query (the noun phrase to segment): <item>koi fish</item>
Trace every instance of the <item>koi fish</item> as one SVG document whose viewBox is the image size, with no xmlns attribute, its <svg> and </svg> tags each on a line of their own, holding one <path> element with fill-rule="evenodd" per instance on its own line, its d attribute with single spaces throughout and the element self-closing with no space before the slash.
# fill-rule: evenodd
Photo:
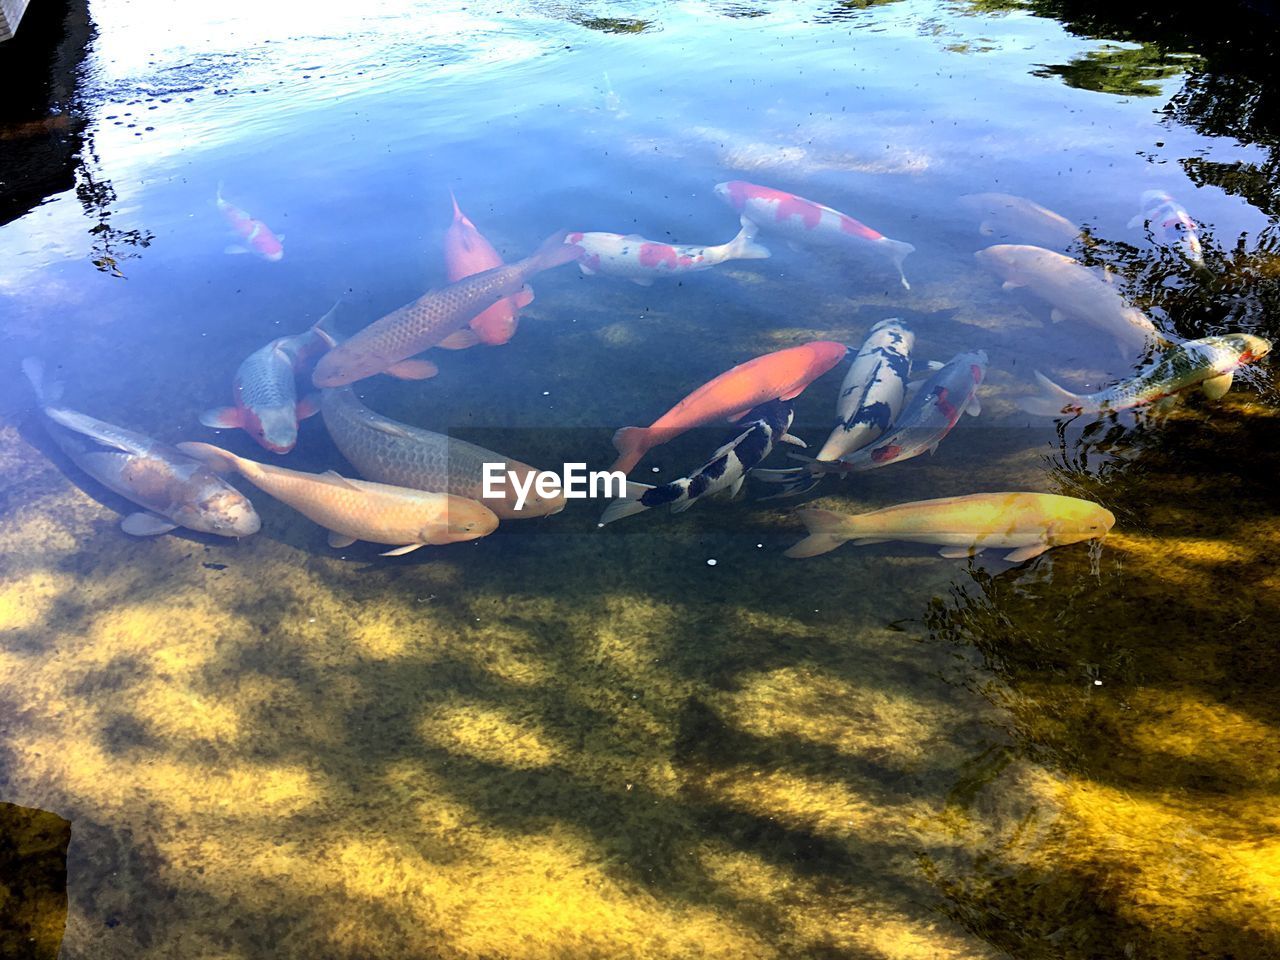
<svg viewBox="0 0 1280 960">
<path fill-rule="evenodd" d="M 499 525 L 496 515 L 481 503 L 450 494 L 426 492 L 343 477 L 332 471 L 316 475 L 254 462 L 207 443 L 188 442 L 177 445 L 179 450 L 220 472 L 237 472 L 254 485 L 329 530 L 328 545 L 341 549 L 358 540 L 397 545 L 382 556 L 400 556 L 423 546 L 475 540 L 490 533 Z"/>
<path fill-rule="evenodd" d="M 50 433 L 61 448 L 80 469 L 116 493 L 145 509 L 125 516 L 120 525 L 123 531 L 135 536 L 151 536 L 166 533 L 178 527 L 229 537 L 246 537 L 259 531 L 262 522 L 250 502 L 239 492 L 208 470 L 203 464 L 154 439 L 57 405 L 63 389 L 60 383 L 46 381 L 42 361 L 28 357 L 21 366 L 50 425 Z"/>
<path fill-rule="evenodd" d="M 714 246 L 680 245 L 647 240 L 635 234 L 626 235 L 598 232 L 568 234 L 565 242 L 582 248 L 583 255 L 579 260 L 579 268 L 586 275 L 602 274 L 626 278 L 642 286 L 649 286 L 657 277 L 676 276 L 707 269 L 730 260 L 769 258 L 770 250 L 754 242 L 758 227 L 749 219 L 741 217 L 741 230 L 730 242 Z"/>
<path fill-rule="evenodd" d="M 897 540 L 941 545 L 940 555 L 947 558 L 971 557 L 989 548 L 1011 550 L 1003 559 L 1017 564 L 1033 558 L 1049 548 L 1106 537 L 1115 522 L 1114 514 L 1095 502 L 1060 495 L 1016 492 L 978 494 L 912 502 L 853 516 L 816 508 L 803 509 L 797 512 L 810 534 L 784 553 L 794 559 L 823 554 L 850 540 L 857 546 Z"/>
<path fill-rule="evenodd" d="M 484 271 L 504 266 L 504 261 L 495 249 L 460 209 L 456 198 L 450 191 L 454 214 L 453 220 L 444 237 L 444 250 L 447 279 L 452 283 Z M 454 333 L 438 345 L 447 349 L 460 349 L 478 342 L 490 345 L 498 345 L 508 342 L 514 334 L 518 324 L 518 311 L 533 301 L 533 291 L 526 286 L 512 297 L 506 297 L 493 304 L 471 319 L 466 329 Z"/>
<path fill-rule="evenodd" d="M 980 350 L 956 355 L 922 384 L 891 429 L 874 443 L 830 462 L 814 460 L 806 462 L 805 469 L 812 474 L 864 472 L 907 460 L 927 452 L 932 453 L 965 413 L 976 416 L 982 411 L 976 392 L 984 378 L 988 360 L 986 353 Z M 758 477 L 769 482 L 795 482 L 794 471 L 758 471 Z"/>
<path fill-rule="evenodd" d="M 999 244 L 976 252 L 975 256 L 981 264 L 1003 279 L 1003 288 L 1009 290 L 1023 286 L 1052 306 L 1051 318 L 1055 323 L 1069 318 L 1089 324 L 1113 337 L 1122 350 L 1130 348 L 1144 351 L 1150 342 L 1165 342 L 1152 322 L 1138 309 L 1128 304 L 1111 283 L 1101 279 L 1077 260 L 1037 246 Z"/>
<path fill-rule="evenodd" d="M 741 181 L 730 181 L 715 185 L 715 193 L 738 212 L 763 228 L 800 242 L 839 246 L 873 253 L 889 260 L 898 271 L 903 288 L 910 290 L 910 286 L 902 271 L 903 259 L 916 249 L 909 243 L 890 239 L 852 217 L 824 205 L 786 192 Z"/>
<path fill-rule="evenodd" d="M 245 211 L 226 201 L 221 194 L 222 184 L 219 182 L 216 195 L 216 205 L 242 243 L 226 246 L 225 253 L 232 254 L 254 253 L 266 260 L 273 262 L 281 260 L 284 254 L 283 243 L 285 238 L 283 234 L 276 236 L 266 224 L 253 218 Z"/>
<path fill-rule="evenodd" d="M 996 192 L 961 195 L 959 203 L 982 218 L 977 231 L 984 236 L 993 236 L 1001 240 L 1010 239 L 1054 249 L 1066 249 L 1081 236 L 1080 229 L 1062 216 L 1025 198 Z"/>
<path fill-rule="evenodd" d="M 846 375 L 837 398 L 837 422 L 826 442 L 813 460 L 825 462 L 836 461 L 875 441 L 891 427 L 903 407 L 911 368 L 911 351 L 914 345 L 914 334 L 895 317 L 878 322 L 873 326 Z M 794 482 L 774 497 L 790 496 L 804 493 L 816 486 L 822 475 L 802 466 L 764 472 L 768 482 L 783 482 L 788 476 Z"/>
<path fill-rule="evenodd" d="M 630 472 L 648 450 L 665 443 L 688 430 L 723 418 L 734 423 L 755 407 L 769 400 L 793 400 L 812 382 L 835 366 L 845 354 L 846 346 L 832 341 L 813 341 L 802 345 L 773 352 L 740 364 L 693 391 L 648 427 L 625 426 L 615 433 L 612 442 L 620 455 L 611 470 Z"/>
<path fill-rule="evenodd" d="M 1209 399 L 1218 399 L 1230 389 L 1236 369 L 1268 355 L 1272 347 L 1271 341 L 1250 334 L 1233 333 L 1184 342 L 1171 347 L 1135 375 L 1101 391 L 1089 394 L 1076 394 L 1059 386 L 1039 372 L 1034 372 L 1042 395 L 1020 400 L 1018 405 L 1025 411 L 1036 415 L 1055 416 L 1116 412 L 1146 405 L 1197 386 Z"/>
<path fill-rule="evenodd" d="M 351 387 L 322 391 L 321 412 L 330 435 L 340 452 L 363 476 L 380 483 L 451 494 L 482 502 L 502 520 L 532 518 L 559 513 L 567 502 L 562 494 L 541 498 L 528 478 L 538 473 L 537 469 L 468 442 L 404 424 L 376 413 L 361 402 Z M 528 491 L 523 504 L 517 510 L 518 495 L 503 479 L 500 498 L 484 497 L 484 464 L 501 463 L 503 478 L 515 473 L 515 482 Z"/>
<path fill-rule="evenodd" d="M 497 301 L 518 294 L 532 275 L 575 259 L 582 254 L 579 248 L 565 244 L 563 231 L 549 237 L 534 254 L 513 264 L 482 271 L 424 295 L 371 324 L 324 355 L 317 365 L 312 380 L 317 387 L 343 386 L 382 372 L 410 379 L 419 379 L 432 376 L 437 372 L 433 362 L 408 359 L 441 342 Z"/>
<path fill-rule="evenodd" d="M 233 380 L 234 406 L 214 408 L 203 412 L 199 418 L 203 425 L 216 429 L 243 429 L 266 449 L 279 454 L 289 453 L 296 444 L 299 422 L 319 412 L 319 396 L 312 393 L 298 401 L 294 378 L 308 373 L 308 369 L 319 356 L 336 345 L 336 338 L 327 328 L 337 308 L 337 303 L 329 312 L 305 332 L 292 336 L 278 338 L 253 353 L 240 364 Z"/>
<path fill-rule="evenodd" d="M 1149 224 L 1157 241 L 1165 245 L 1176 246 L 1187 260 L 1198 267 L 1205 267 L 1202 245 L 1197 232 L 1198 226 L 1185 209 L 1169 194 L 1162 190 L 1147 190 L 1142 193 L 1140 199 L 1141 210 L 1127 223 L 1131 229 Z"/>
<path fill-rule="evenodd" d="M 614 502 L 603 512 L 601 525 L 663 505 L 670 505 L 673 513 L 683 512 L 700 499 L 724 492 L 731 498 L 737 495 L 750 471 L 769 456 L 778 440 L 803 446 L 803 442 L 787 433 L 794 416 L 791 402 L 772 400 L 751 411 L 738 425 L 741 429 L 713 453 L 711 459 L 691 475 L 659 486 L 627 482 L 626 497 Z"/>
</svg>

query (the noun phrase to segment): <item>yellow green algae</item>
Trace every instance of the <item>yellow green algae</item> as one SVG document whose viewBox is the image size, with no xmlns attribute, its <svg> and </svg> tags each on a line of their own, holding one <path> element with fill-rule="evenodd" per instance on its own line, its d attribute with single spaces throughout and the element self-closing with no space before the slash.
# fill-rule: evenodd
<svg viewBox="0 0 1280 960">
<path fill-rule="evenodd" d="M 694 377 L 801 338 L 854 336 L 886 314 L 907 317 L 927 360 L 979 345 L 993 353 L 983 420 L 968 421 L 933 457 L 823 488 L 816 504 L 849 511 L 911 498 L 1017 487 L 1097 496 L 1118 514 L 1117 530 L 1096 559 L 1086 547 L 1062 548 L 1027 566 L 940 560 L 929 549 L 892 544 L 788 562 L 779 553 L 800 535 L 789 504 L 702 504 L 685 516 L 646 515 L 597 531 L 593 503 L 471 543 L 386 562 L 367 547 L 330 551 L 317 527 L 262 496 L 263 533 L 238 543 L 172 536 L 136 541 L 117 530 L 120 505 L 56 458 L 30 411 L 10 410 L 0 432 L 0 468 L 11 482 L 0 519 L 0 700 L 5 707 L 3 798 L 69 819 L 65 958 L 439 957 L 443 958 L 684 957 L 763 958 L 1268 957 L 1280 942 L 1280 759 L 1272 624 L 1277 621 L 1280 529 L 1267 493 L 1277 454 L 1253 449 L 1250 474 L 1222 470 L 1222 453 L 1256 438 L 1266 410 L 1238 392 L 1138 431 L 1118 458 L 1107 425 L 1083 435 L 1003 429 L 1027 377 L 1017 343 L 1080 335 L 1040 325 L 981 276 L 918 273 L 909 307 L 895 294 L 830 294 L 820 313 L 779 329 L 805 271 L 716 304 L 734 277 L 684 285 L 685 310 L 636 308 L 632 286 L 566 281 L 530 312 L 511 346 L 517 386 L 546 401 L 498 411 L 485 387 L 444 369 L 438 385 L 373 384 L 373 406 L 406 421 L 492 431 L 480 440 L 536 463 L 558 463 L 570 445 L 600 463 L 612 428 L 651 416 Z M 797 432 L 813 441 L 829 420 L 830 387 L 803 398 Z M 311 470 L 337 463 L 313 420 L 294 457 Z M 200 370 L 167 421 L 187 421 L 220 378 Z M 654 455 L 667 473 L 707 452 L 700 432 Z M 635 342 L 671 343 L 670 355 L 637 358 Z M 575 430 L 538 432 L 549 409 Z M 117 418 L 141 426 L 148 415 L 140 401 Z M 101 414 L 110 394 L 76 398 Z M 594 356 L 589 372 L 564 362 Z"/>
</svg>

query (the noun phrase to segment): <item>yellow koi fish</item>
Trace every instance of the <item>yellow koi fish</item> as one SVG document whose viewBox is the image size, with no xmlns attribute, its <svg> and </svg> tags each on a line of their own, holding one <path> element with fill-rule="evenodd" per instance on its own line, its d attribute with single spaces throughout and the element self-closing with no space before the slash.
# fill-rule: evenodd
<svg viewBox="0 0 1280 960">
<path fill-rule="evenodd" d="M 312 474 L 251 461 L 206 443 L 188 442 L 177 445 L 180 451 L 223 473 L 235 471 L 261 489 L 329 530 L 329 546 L 343 548 L 358 540 L 397 545 L 382 556 L 398 556 L 425 546 L 477 539 L 490 533 L 499 525 L 496 515 L 481 503 L 450 494 L 433 493 L 342 477 L 334 472 Z"/>
<path fill-rule="evenodd" d="M 1115 523 L 1114 514 L 1092 501 L 1059 495 L 1017 492 L 1001 492 L 910 502 L 854 516 L 814 508 L 797 511 L 810 535 L 784 552 L 787 557 L 798 558 L 817 556 L 850 541 L 859 546 L 896 540 L 941 545 L 940 555 L 949 559 L 975 555 L 988 548 L 1012 550 L 1003 559 L 1021 564 L 1053 547 L 1105 537 Z"/>
</svg>

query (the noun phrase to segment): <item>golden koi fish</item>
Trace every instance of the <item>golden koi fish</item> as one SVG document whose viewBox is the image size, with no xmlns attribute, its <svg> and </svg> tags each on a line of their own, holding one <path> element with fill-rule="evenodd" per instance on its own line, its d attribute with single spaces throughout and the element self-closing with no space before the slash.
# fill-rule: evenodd
<svg viewBox="0 0 1280 960">
<path fill-rule="evenodd" d="M 424 546 L 478 539 L 492 532 L 498 525 L 497 515 L 478 502 L 450 494 L 432 493 L 342 477 L 334 472 L 312 474 L 251 461 L 209 444 L 189 442 L 178 445 L 178 450 L 220 472 L 237 471 L 251 483 L 329 530 L 329 545 L 340 549 L 358 540 L 397 545 L 382 556 L 400 556 Z"/>
<path fill-rule="evenodd" d="M 1001 492 L 910 502 L 854 516 L 814 508 L 797 511 L 810 535 L 784 552 L 787 557 L 798 558 L 817 556 L 850 541 L 859 546 L 895 540 L 942 545 L 940 554 L 948 559 L 975 555 L 988 548 L 1012 550 L 1003 559 L 1021 564 L 1053 547 L 1105 537 L 1115 523 L 1114 514 L 1092 501 L 1059 495 L 1017 492 Z"/>
</svg>

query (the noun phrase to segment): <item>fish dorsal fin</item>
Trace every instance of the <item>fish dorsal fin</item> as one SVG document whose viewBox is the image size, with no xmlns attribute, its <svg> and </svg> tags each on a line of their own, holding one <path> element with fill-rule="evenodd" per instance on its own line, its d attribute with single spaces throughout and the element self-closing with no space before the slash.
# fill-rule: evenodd
<svg viewBox="0 0 1280 960">
<path fill-rule="evenodd" d="M 327 470 L 321 475 L 326 481 L 335 485 L 344 486 L 352 490 L 359 491 L 362 489 L 357 482 L 343 476 L 332 470 Z"/>
<path fill-rule="evenodd" d="M 379 418 L 375 419 L 371 417 L 365 421 L 366 425 L 378 432 L 399 438 L 411 438 L 412 434 L 402 425 L 390 420 Z"/>
<path fill-rule="evenodd" d="M 121 522 L 121 529 L 128 534 L 141 537 L 154 536 L 166 533 L 176 528 L 178 524 L 156 514 L 148 512 L 135 512 L 125 517 Z"/>
<path fill-rule="evenodd" d="M 91 439 L 101 446 L 130 454 L 143 455 L 154 446 L 154 441 L 140 434 L 103 422 L 84 414 L 58 407 L 45 407 L 44 412 L 49 418 L 67 429 Z"/>
<path fill-rule="evenodd" d="M 335 531 L 329 531 L 328 536 L 328 543 L 331 548 L 344 548 L 354 543 L 356 538 L 345 535 Z"/>
</svg>

